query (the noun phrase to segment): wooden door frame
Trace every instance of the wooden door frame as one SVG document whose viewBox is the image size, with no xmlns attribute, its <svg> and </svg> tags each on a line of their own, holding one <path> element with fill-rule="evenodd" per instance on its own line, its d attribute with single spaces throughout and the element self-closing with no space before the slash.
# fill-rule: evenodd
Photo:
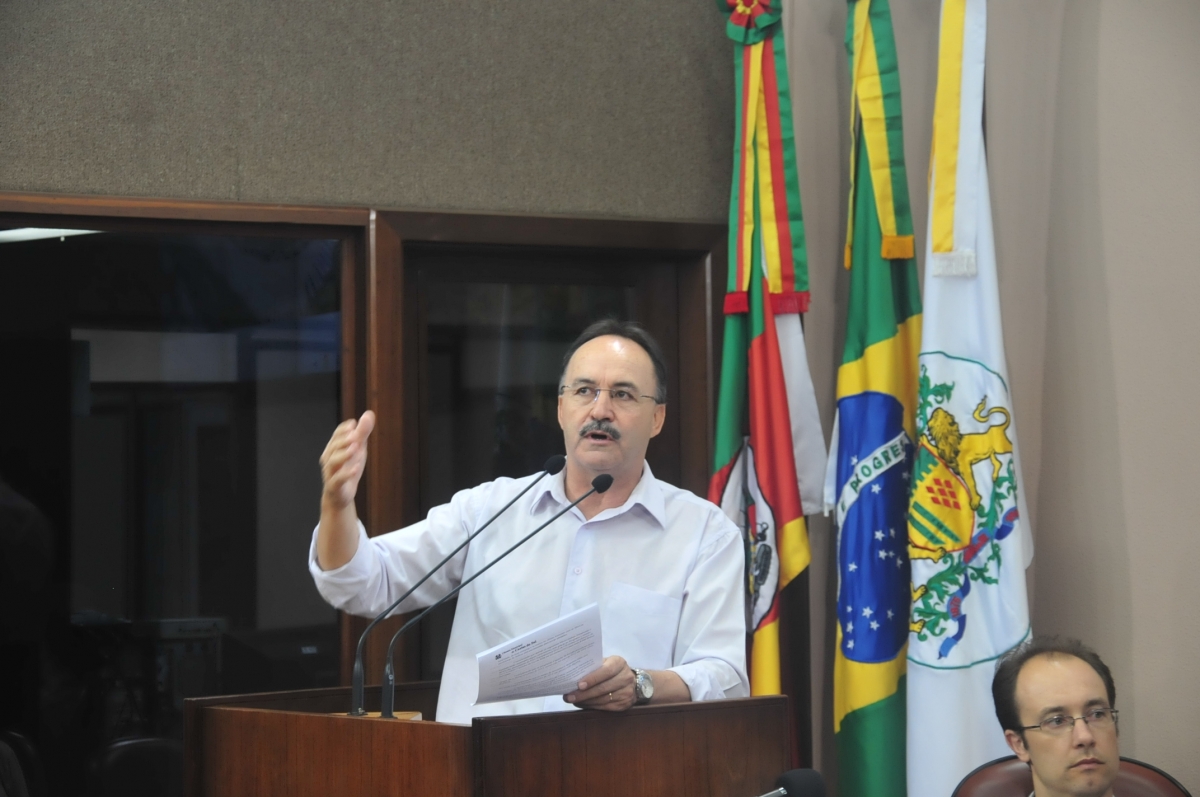
<svg viewBox="0 0 1200 797">
<path fill-rule="evenodd" d="M 660 251 L 681 264 L 678 283 L 678 395 L 687 398 L 674 402 L 681 428 L 695 433 L 681 435 L 681 486 L 704 496 L 709 478 L 721 330 L 720 320 L 726 257 L 726 227 L 722 224 L 522 215 L 373 209 L 360 207 L 317 206 L 0 192 L 0 226 L 63 227 L 112 231 L 336 237 L 342 242 L 342 415 L 356 416 L 369 407 L 384 417 L 400 418 L 403 422 L 383 425 L 376 432 L 358 505 L 366 527 L 376 534 L 418 519 L 419 446 L 407 437 L 418 428 L 416 395 L 402 388 L 413 381 L 418 360 L 414 336 L 405 333 L 405 320 L 416 311 L 414 289 L 406 283 L 403 249 L 406 242 Z M 348 678 L 357 623 L 342 616 L 342 680 Z M 418 667 L 415 646 L 401 653 L 400 676 L 411 678 Z"/>
</svg>

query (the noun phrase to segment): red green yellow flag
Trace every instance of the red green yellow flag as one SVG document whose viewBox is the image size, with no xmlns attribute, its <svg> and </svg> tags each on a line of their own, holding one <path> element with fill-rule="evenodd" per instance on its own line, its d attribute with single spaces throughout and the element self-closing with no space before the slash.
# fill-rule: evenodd
<svg viewBox="0 0 1200 797">
<path fill-rule="evenodd" d="M 736 126 L 730 216 L 729 267 L 721 380 L 716 431 L 714 472 L 708 497 L 744 530 L 747 553 L 748 627 L 753 636 L 750 660 L 751 691 L 755 694 L 780 694 L 785 683 L 780 663 L 779 592 L 807 567 L 810 558 L 804 512 L 806 501 L 818 512 L 826 453 L 804 347 L 800 313 L 807 309 L 809 299 L 803 222 L 801 212 L 780 8 L 775 2 L 720 0 L 719 6 L 729 14 L 727 32 L 735 42 Z"/>
<path fill-rule="evenodd" d="M 753 257 L 763 256 L 774 309 L 779 313 L 806 312 L 809 300 L 806 251 L 797 174 L 789 86 L 779 0 L 718 0 L 718 5 L 729 14 L 727 33 L 735 42 L 735 116 L 734 177 L 730 207 L 729 288 L 726 298 L 726 312 L 747 312 Z M 755 251 L 756 232 L 762 252 Z"/>
</svg>

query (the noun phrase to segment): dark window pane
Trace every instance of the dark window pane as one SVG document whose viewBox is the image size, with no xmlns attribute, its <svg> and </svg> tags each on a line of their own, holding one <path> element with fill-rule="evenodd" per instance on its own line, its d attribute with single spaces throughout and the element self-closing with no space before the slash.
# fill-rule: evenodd
<svg viewBox="0 0 1200 797">
<path fill-rule="evenodd" d="M 557 421 L 557 391 L 562 359 L 571 341 L 590 323 L 604 317 L 630 318 L 633 310 L 633 289 L 618 285 L 551 285 L 508 283 L 434 283 L 426 289 L 429 392 L 428 500 L 432 506 L 449 499 L 453 492 L 502 476 L 519 477 L 539 470 L 549 456 L 563 452 L 563 437 Z"/>
<path fill-rule="evenodd" d="M 43 750 L 55 794 L 82 794 L 89 760 L 115 738 L 133 736 L 181 737 L 182 699 L 197 695 L 332 685 L 337 682 L 337 614 L 318 596 L 306 571 L 308 540 L 317 517 L 320 482 L 317 459 L 340 413 L 340 242 L 299 238 L 104 233 L 0 245 L 0 354 L 6 386 L 0 401 L 0 586 L 12 568 L 28 581 L 0 615 L 0 681 L 26 684 L 25 693 L 0 698 L 0 726 L 21 729 Z"/>
</svg>

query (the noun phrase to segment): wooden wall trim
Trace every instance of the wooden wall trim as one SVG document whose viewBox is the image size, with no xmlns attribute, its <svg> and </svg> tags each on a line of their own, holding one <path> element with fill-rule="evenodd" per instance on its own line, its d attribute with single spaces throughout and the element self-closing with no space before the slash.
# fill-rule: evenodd
<svg viewBox="0 0 1200 797">
<path fill-rule="evenodd" d="M 722 224 L 616 219 L 413 211 L 379 211 L 385 215 L 404 241 L 479 244 L 619 248 L 703 253 L 723 246 L 727 228 Z"/>
<path fill-rule="evenodd" d="M 366 294 L 365 404 L 358 412 L 368 408 L 375 411 L 378 421 L 370 440 L 366 469 L 360 487 L 359 513 L 369 534 L 375 536 L 419 521 L 419 463 L 416 384 L 419 353 L 408 319 L 416 310 L 416 293 L 407 287 L 403 256 L 403 243 L 388 215 L 371 211 L 366 232 Z M 390 639 L 410 615 L 391 616 L 374 629 L 363 650 L 368 684 L 380 681 L 387 648 Z M 412 681 L 420 677 L 419 637 L 414 632 L 396 642 L 395 663 L 398 681 Z M 350 641 L 343 640 L 343 663 L 352 660 L 351 648 L 367 621 L 356 619 L 349 622 Z M 343 669 L 343 680 L 350 670 Z"/>
<path fill-rule="evenodd" d="M 217 201 L 213 202 L 163 199 L 0 192 L 0 212 L 114 218 L 295 224 L 333 226 L 366 227 L 370 211 L 366 208 L 308 206 Z"/>
<path fill-rule="evenodd" d="M 715 383 L 719 378 L 714 371 L 719 353 L 712 348 L 713 317 L 711 303 L 711 291 L 713 255 L 707 254 L 688 267 L 680 269 L 678 287 L 678 335 L 677 396 L 673 397 L 674 411 L 679 415 L 681 459 L 680 485 L 701 497 L 707 496 L 713 458 L 713 437 L 716 402 Z"/>
<path fill-rule="evenodd" d="M 404 241 L 647 249 L 703 252 L 721 244 L 726 227 L 720 224 L 627 219 L 562 217 L 444 211 L 378 209 Z M 10 192 L 0 192 L 0 212 L 58 216 L 311 225 L 367 228 L 372 210 L 366 207 L 290 205 L 284 204 Z"/>
</svg>

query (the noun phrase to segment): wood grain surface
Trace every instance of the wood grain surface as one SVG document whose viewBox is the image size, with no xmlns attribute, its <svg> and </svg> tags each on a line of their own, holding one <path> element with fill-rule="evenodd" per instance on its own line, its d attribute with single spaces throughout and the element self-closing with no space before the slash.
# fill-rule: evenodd
<svg viewBox="0 0 1200 797">
<path fill-rule="evenodd" d="M 751 797 L 770 791 L 776 778 L 790 766 L 786 697 L 763 697 L 635 708 L 621 714 L 598 712 L 571 712 L 510 717 L 478 718 L 474 721 L 475 797 L 505 797 L 521 795 L 588 797 Z"/>
<path fill-rule="evenodd" d="M 424 721 L 405 721 L 330 715 L 349 700 L 349 689 L 338 688 L 188 700 L 186 706 L 185 756 L 187 797 L 240 797 L 244 795 L 325 796 L 393 795 L 509 797 L 750 797 L 767 792 L 790 763 L 786 697 L 767 697 L 635 708 L 621 714 L 581 711 L 474 719 L 472 727 Z M 437 683 L 398 686 L 397 709 L 421 711 L 432 717 Z M 367 709 L 378 709 L 379 690 L 367 689 Z"/>
</svg>

